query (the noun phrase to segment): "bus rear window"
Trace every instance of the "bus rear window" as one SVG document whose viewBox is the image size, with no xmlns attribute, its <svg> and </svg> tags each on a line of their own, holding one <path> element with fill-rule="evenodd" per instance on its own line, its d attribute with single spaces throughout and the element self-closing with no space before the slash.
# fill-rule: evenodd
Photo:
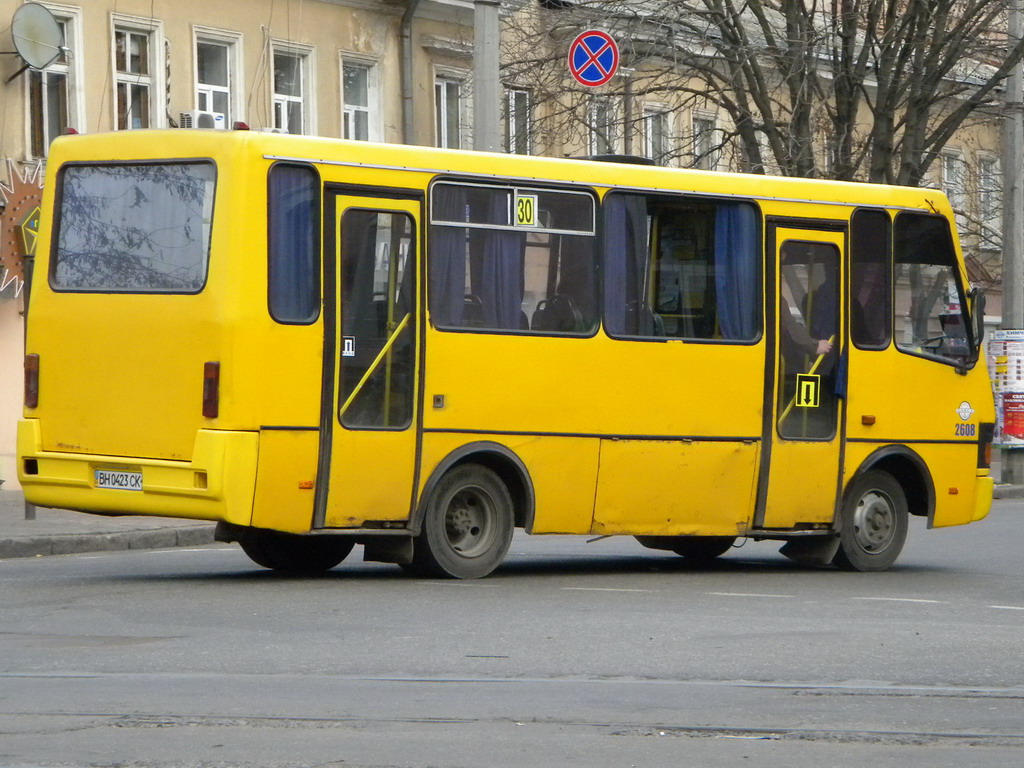
<svg viewBox="0 0 1024 768">
<path fill-rule="evenodd" d="M 198 293 L 205 284 L 209 255 L 216 169 L 212 162 L 160 164 L 69 165 L 61 170 L 58 195 L 55 244 L 50 283 L 57 290 L 96 292 L 153 293 Z"/>
</svg>

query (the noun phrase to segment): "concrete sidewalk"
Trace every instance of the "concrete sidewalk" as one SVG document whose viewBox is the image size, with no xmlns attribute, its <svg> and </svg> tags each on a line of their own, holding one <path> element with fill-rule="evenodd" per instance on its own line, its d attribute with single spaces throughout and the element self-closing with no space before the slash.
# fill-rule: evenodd
<svg viewBox="0 0 1024 768">
<path fill-rule="evenodd" d="M 0 558 L 13 558 L 88 552 L 204 545 L 214 542 L 214 523 L 200 521 L 136 516 L 107 517 L 47 508 L 35 508 L 35 519 L 26 519 L 24 497 L 21 491 L 0 489 Z"/>
</svg>

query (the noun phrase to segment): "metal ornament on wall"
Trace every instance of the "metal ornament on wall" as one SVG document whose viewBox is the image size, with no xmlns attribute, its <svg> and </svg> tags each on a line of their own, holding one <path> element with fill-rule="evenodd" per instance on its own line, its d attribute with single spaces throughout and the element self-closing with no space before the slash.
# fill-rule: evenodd
<svg viewBox="0 0 1024 768">
<path fill-rule="evenodd" d="M 0 182 L 0 196 L 4 204 L 0 217 L 0 300 L 18 298 L 24 288 L 26 275 L 25 260 L 35 256 L 39 228 L 43 178 L 41 161 L 23 172 L 19 171 L 13 160 L 8 158 L 7 163 L 9 183 Z"/>
</svg>

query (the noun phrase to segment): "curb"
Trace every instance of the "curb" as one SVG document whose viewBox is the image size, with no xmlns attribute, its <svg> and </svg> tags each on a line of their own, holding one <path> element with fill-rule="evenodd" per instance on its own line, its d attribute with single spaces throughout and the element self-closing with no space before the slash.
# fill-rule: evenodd
<svg viewBox="0 0 1024 768">
<path fill-rule="evenodd" d="M 214 525 L 156 529 L 151 530 L 93 534 L 71 534 L 31 536 L 5 539 L 0 538 L 0 559 L 110 551 L 141 550 L 206 545 L 214 542 Z"/>
<path fill-rule="evenodd" d="M 993 495 L 994 499 L 1020 499 L 1024 498 L 1024 485 L 1012 485 L 1006 484 L 1002 485 L 998 484 L 994 488 Z"/>
</svg>

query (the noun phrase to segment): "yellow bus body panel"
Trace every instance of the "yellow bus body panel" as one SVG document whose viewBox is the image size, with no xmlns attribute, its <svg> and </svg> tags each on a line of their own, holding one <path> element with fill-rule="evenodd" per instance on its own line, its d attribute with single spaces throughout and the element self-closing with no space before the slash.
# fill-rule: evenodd
<svg viewBox="0 0 1024 768">
<path fill-rule="evenodd" d="M 487 434 L 473 435 L 473 442 L 495 443 L 506 448 L 522 460 L 529 471 L 537 505 L 534 520 L 528 532 L 536 534 L 547 533 L 586 534 L 591 532 L 598 467 L 599 440 L 593 438 Z M 423 437 L 421 486 L 419 492 L 421 496 L 433 470 L 440 466 L 444 459 L 467 443 L 466 435 L 429 433 Z"/>
<path fill-rule="evenodd" d="M 38 506 L 78 509 L 109 514 L 135 514 L 224 521 L 247 526 L 251 521 L 259 438 L 256 433 L 201 430 L 197 432 L 191 461 L 183 462 L 48 451 L 41 448 L 40 423 L 34 419 L 22 419 L 18 426 L 18 456 L 32 457 L 38 467 L 38 473 L 20 476 L 27 500 Z M 134 471 L 142 473 L 143 491 L 96 488 L 95 469 Z"/>
<path fill-rule="evenodd" d="M 262 430 L 260 434 L 258 471 L 256 481 L 254 506 L 251 524 L 255 527 L 298 533 L 309 531 L 312 523 L 319 442 L 319 432 L 310 430 L 302 431 Z"/>
<path fill-rule="evenodd" d="M 697 535 L 738 536 L 747 532 L 754 497 L 758 450 L 754 443 L 617 440 L 602 440 L 601 445 L 601 471 L 598 487 L 593 534 Z"/>
</svg>

